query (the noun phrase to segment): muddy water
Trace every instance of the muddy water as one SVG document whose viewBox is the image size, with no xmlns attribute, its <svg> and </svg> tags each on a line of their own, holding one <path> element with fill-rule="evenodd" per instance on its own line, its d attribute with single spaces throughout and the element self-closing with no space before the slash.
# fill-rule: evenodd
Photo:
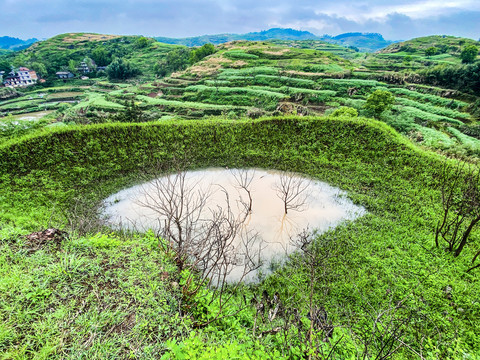
<svg viewBox="0 0 480 360">
<path fill-rule="evenodd" d="M 14 115 L 13 117 L 18 120 L 22 120 L 31 121 L 38 120 L 47 115 L 53 112 L 54 111 L 39 111 L 41 112 L 23 113 L 25 114 Z"/>
<path fill-rule="evenodd" d="M 250 169 L 247 173 L 220 168 L 211 168 L 205 170 L 188 172 L 185 176 L 186 187 L 194 190 L 195 194 L 208 194 L 206 205 L 201 217 L 203 220 L 210 215 L 212 210 L 227 209 L 229 204 L 236 220 L 242 221 L 241 230 L 242 234 L 258 234 L 255 241 L 250 242 L 250 253 L 260 252 L 260 256 L 264 265 L 261 268 L 263 272 L 268 272 L 268 266 L 272 260 L 280 259 L 297 248 L 292 240 L 304 229 L 315 230 L 322 233 L 346 220 L 352 220 L 366 213 L 365 209 L 352 203 L 341 190 L 325 183 L 293 175 L 270 170 Z M 105 200 L 105 213 L 112 227 L 132 228 L 143 231 L 150 228 L 157 231 L 164 220 L 162 216 L 147 207 L 158 203 L 159 184 L 165 184 L 166 178 L 160 179 L 123 190 Z M 280 189 L 283 178 L 283 183 L 295 188 L 290 194 L 298 195 L 291 201 L 287 201 L 289 206 L 285 215 L 285 206 Z M 240 187 L 237 180 L 242 174 L 252 181 L 248 187 L 251 193 L 252 203 L 251 211 L 247 212 L 250 202 L 247 191 Z M 244 267 L 240 265 L 233 268 L 228 278 L 233 281 L 241 278 Z M 254 271 L 246 277 L 251 280 L 260 272 Z M 239 249 L 243 241 L 237 239 L 234 243 Z"/>
</svg>

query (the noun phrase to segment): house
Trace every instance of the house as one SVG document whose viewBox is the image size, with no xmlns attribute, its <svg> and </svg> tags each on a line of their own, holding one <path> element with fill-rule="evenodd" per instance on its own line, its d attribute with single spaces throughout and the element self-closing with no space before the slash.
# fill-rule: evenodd
<svg viewBox="0 0 480 360">
<path fill-rule="evenodd" d="M 90 59 L 89 61 L 88 58 L 86 59 L 80 63 L 80 66 L 78 67 L 78 71 L 84 73 L 84 74 L 92 72 L 96 70 L 96 65 L 94 61 Z"/>
<path fill-rule="evenodd" d="M 69 79 L 74 77 L 74 74 L 68 71 L 58 71 L 60 72 L 56 72 L 56 76 L 60 79 Z"/>
<path fill-rule="evenodd" d="M 25 67 L 21 67 L 16 71 L 12 71 L 9 75 L 4 78 L 3 84 L 7 87 L 24 87 L 33 85 L 37 83 L 38 79 L 36 72 Z"/>
</svg>

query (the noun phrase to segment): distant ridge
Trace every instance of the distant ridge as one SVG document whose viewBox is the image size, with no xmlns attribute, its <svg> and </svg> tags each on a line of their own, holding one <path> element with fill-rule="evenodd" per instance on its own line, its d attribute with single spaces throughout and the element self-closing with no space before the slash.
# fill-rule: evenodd
<svg viewBox="0 0 480 360">
<path fill-rule="evenodd" d="M 397 41 L 385 40 L 381 34 L 375 33 L 362 33 L 356 32 L 346 33 L 335 36 L 326 35 L 318 36 L 310 32 L 297 30 L 289 28 L 274 28 L 258 32 L 252 32 L 244 34 L 228 34 L 204 35 L 195 37 L 181 38 L 155 37 L 157 41 L 169 44 L 175 44 L 189 46 L 200 46 L 206 43 L 219 44 L 231 41 L 239 40 L 258 41 L 263 41 L 276 39 L 281 40 L 320 40 L 349 47 L 354 47 L 361 51 L 368 52 L 374 52 L 387 46 Z"/>
<path fill-rule="evenodd" d="M 369 33 L 352 32 L 348 33 L 340 34 L 339 35 L 332 37 L 328 35 L 323 35 L 322 40 L 333 43 L 345 46 L 352 46 L 357 48 L 361 51 L 369 52 L 373 52 L 384 48 L 399 41 L 385 40 L 381 34 L 377 33 Z"/>
<path fill-rule="evenodd" d="M 4 37 L 0 37 L 0 49 L 13 50 L 20 50 L 27 47 L 32 44 L 38 41 L 39 40 L 35 38 L 24 40 L 17 38 L 6 36 L 2 36 Z"/>
<path fill-rule="evenodd" d="M 291 29 L 275 28 L 262 31 L 243 34 L 227 34 L 205 35 L 195 37 L 179 38 L 155 37 L 156 41 L 172 44 L 176 44 L 190 46 L 200 46 L 206 43 L 219 44 L 231 41 L 240 40 L 257 41 L 261 41 L 273 39 L 286 40 L 299 40 L 318 39 L 318 36 L 310 32 Z"/>
</svg>

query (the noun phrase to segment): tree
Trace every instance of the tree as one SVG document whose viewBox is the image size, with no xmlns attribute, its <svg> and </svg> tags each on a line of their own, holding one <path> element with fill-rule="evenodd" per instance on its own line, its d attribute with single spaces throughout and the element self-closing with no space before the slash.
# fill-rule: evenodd
<svg viewBox="0 0 480 360">
<path fill-rule="evenodd" d="M 165 240 L 163 244 L 166 251 L 173 253 L 179 271 L 185 277 L 182 281 L 182 300 L 185 311 L 191 311 L 196 307 L 205 307 L 205 300 L 196 301 L 195 296 L 204 286 L 212 285 L 214 290 L 209 301 L 207 299 L 208 317 L 196 320 L 195 327 L 202 327 L 221 318 L 235 315 L 245 308 L 247 304 L 241 304 L 237 310 L 234 306 L 226 307 L 227 303 L 235 301 L 235 293 L 242 285 L 242 281 L 248 273 L 259 267 L 260 252 L 255 248 L 259 241 L 257 233 L 244 231 L 245 216 L 237 216 L 232 211 L 228 192 L 223 189 L 225 204 L 209 208 L 210 189 L 204 190 L 195 182 L 189 181 L 186 171 L 179 170 L 175 173 L 153 180 L 148 187 L 141 189 L 142 199 L 137 203 L 156 214 L 159 226 L 159 237 Z M 238 282 L 230 287 L 230 292 L 226 295 L 227 277 L 235 267 L 239 272 Z M 241 182 L 248 188 L 248 174 L 245 182 Z M 209 307 L 215 301 L 216 306 Z"/>
<path fill-rule="evenodd" d="M 48 73 L 45 64 L 41 62 L 33 62 L 30 67 L 42 78 L 48 75 Z"/>
<path fill-rule="evenodd" d="M 92 50 L 91 57 L 95 62 L 98 66 L 106 66 L 111 63 L 111 58 L 110 56 L 104 47 L 100 46 Z"/>
<path fill-rule="evenodd" d="M 11 71 L 11 64 L 6 60 L 0 60 L 0 71 L 4 71 L 6 75 L 7 74 Z"/>
<path fill-rule="evenodd" d="M 133 67 L 128 61 L 125 61 L 121 58 L 116 58 L 106 69 L 107 75 L 110 80 L 124 80 L 130 78 L 139 74 L 141 72 L 137 68 Z"/>
<path fill-rule="evenodd" d="M 460 57 L 462 59 L 462 63 L 473 63 L 478 55 L 479 51 L 478 47 L 474 45 L 468 45 L 463 48 L 461 52 Z"/>
<path fill-rule="evenodd" d="M 155 64 L 154 69 L 156 75 L 162 77 L 173 72 L 180 71 L 186 69 L 190 63 L 190 56 L 191 50 L 185 47 L 186 48 L 178 48 L 168 52 L 165 59 Z"/>
<path fill-rule="evenodd" d="M 435 47 L 434 46 L 427 48 L 425 51 L 425 55 L 428 57 L 435 55 L 438 53 L 438 49 Z"/>
<path fill-rule="evenodd" d="M 135 47 L 140 48 L 145 48 L 149 43 L 150 42 L 148 38 L 144 37 L 139 37 L 135 42 Z"/>
<path fill-rule="evenodd" d="M 75 60 L 71 59 L 70 59 L 68 63 L 68 67 L 69 71 L 73 73 L 76 72 L 77 72 L 77 68 Z"/>
<path fill-rule="evenodd" d="M 395 101 L 395 97 L 389 91 L 383 90 L 376 90 L 369 95 L 366 101 L 365 108 L 370 111 L 374 114 L 375 118 L 379 118 L 382 113 L 392 107 Z"/>
<path fill-rule="evenodd" d="M 309 182 L 305 179 L 293 173 L 289 172 L 284 172 L 280 174 L 279 182 L 275 185 L 275 189 L 277 193 L 277 197 L 283 202 L 284 206 L 284 210 L 285 216 L 288 212 L 288 210 L 299 211 L 303 211 L 306 205 L 307 195 L 306 191 L 309 186 Z"/>
<path fill-rule="evenodd" d="M 435 244 L 439 248 L 441 239 L 447 243 L 447 251 L 453 252 L 455 257 L 459 256 L 467 243 L 472 231 L 480 221 L 480 169 L 472 166 L 466 166 L 460 163 L 455 166 L 445 164 L 439 176 L 443 212 L 435 231 Z M 473 264 L 480 253 L 479 251 L 472 261 Z"/>
<path fill-rule="evenodd" d="M 213 44 L 208 43 L 192 51 L 190 57 L 190 61 L 192 64 L 197 62 L 201 60 L 207 56 L 215 53 L 215 48 Z"/>
</svg>

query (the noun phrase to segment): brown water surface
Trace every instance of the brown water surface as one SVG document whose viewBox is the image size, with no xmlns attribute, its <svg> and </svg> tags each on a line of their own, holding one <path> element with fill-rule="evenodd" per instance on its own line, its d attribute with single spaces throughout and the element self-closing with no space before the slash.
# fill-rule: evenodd
<svg viewBox="0 0 480 360">
<path fill-rule="evenodd" d="M 247 210 L 249 202 L 248 193 L 238 185 L 236 179 L 241 173 L 237 170 L 230 170 L 222 168 L 212 168 L 204 170 L 188 172 L 184 178 L 190 188 L 195 188 L 196 193 L 208 193 L 207 205 L 204 217 L 208 216 L 208 209 L 227 208 L 226 193 L 232 211 L 237 219 L 244 219 L 242 231 L 259 234 L 255 247 L 261 249 L 261 257 L 265 265 L 262 270 L 268 271 L 268 263 L 275 259 L 280 259 L 296 249 L 291 240 L 304 229 L 315 230 L 321 233 L 333 228 L 343 222 L 356 219 L 366 213 L 364 208 L 356 205 L 346 197 L 346 193 L 326 183 L 290 174 L 303 191 L 297 196 L 298 204 L 293 201 L 289 204 L 293 207 L 285 214 L 285 204 L 282 200 L 278 188 L 283 175 L 283 180 L 288 179 L 283 172 L 271 170 L 250 169 L 247 174 L 251 181 L 249 188 L 252 199 L 252 208 L 249 214 Z M 113 228 L 133 228 L 144 231 L 148 229 L 159 230 L 159 226 L 164 220 L 147 206 L 155 203 L 160 179 L 123 190 L 105 200 L 105 214 Z M 241 275 L 241 269 L 233 269 L 229 276 L 229 280 L 238 280 Z M 249 280 L 253 278 L 259 271 L 249 275 Z"/>
</svg>

